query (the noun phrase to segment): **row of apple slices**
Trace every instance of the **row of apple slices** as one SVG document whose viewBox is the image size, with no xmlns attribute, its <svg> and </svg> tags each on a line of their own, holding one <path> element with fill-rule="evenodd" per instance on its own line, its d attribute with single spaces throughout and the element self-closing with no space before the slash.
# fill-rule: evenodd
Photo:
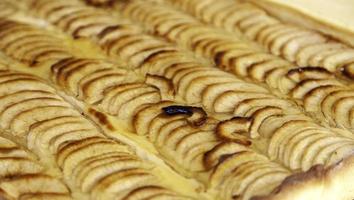
<svg viewBox="0 0 354 200">
<path fill-rule="evenodd" d="M 43 62 L 66 58 L 71 57 L 72 55 L 69 49 L 64 45 L 60 44 L 60 40 L 59 38 L 42 32 L 38 30 L 32 28 L 28 25 L 13 21 L 4 19 L 0 19 L 0 30 L 0 46 L 3 51 L 9 56 L 15 59 L 20 60 L 32 66 L 36 65 Z"/>
<path fill-rule="evenodd" d="M 318 164 L 330 165 L 337 162 L 342 158 L 350 155 L 354 148 L 354 142 L 352 138 L 342 137 L 338 137 L 335 133 L 334 135 L 335 130 L 329 130 L 325 128 L 322 128 L 311 122 L 299 120 L 288 120 L 290 121 L 283 122 L 281 126 L 276 130 L 270 140 L 268 148 L 268 153 L 272 159 L 282 160 L 284 164 L 292 169 L 298 169 L 307 170 L 312 166 Z"/>
<path fill-rule="evenodd" d="M 113 198 L 124 199 L 140 199 L 153 196 L 157 198 L 183 199 L 184 197 L 178 195 L 162 187 L 158 182 L 158 178 L 149 172 L 152 166 L 142 161 L 130 151 L 129 147 L 121 143 L 105 138 L 98 128 L 85 118 L 76 110 L 55 93 L 55 90 L 36 77 L 18 72 L 3 71 L 0 75 L 0 80 L 1 84 L 0 91 L 0 110 L 1 128 L 9 130 L 14 135 L 25 139 L 29 148 L 42 157 L 53 159 L 60 168 L 67 183 L 74 188 L 79 188 L 82 192 L 90 194 L 93 199 L 109 199 Z"/>
<path fill-rule="evenodd" d="M 131 36 L 135 33 L 139 33 L 140 28 L 127 25 L 128 23 L 123 20 L 117 21 L 114 17 L 103 11 L 86 6 L 79 2 L 53 1 L 47 1 L 43 0 L 31 5 L 31 10 L 36 10 L 35 14 L 47 20 L 61 29 L 74 37 L 97 37 L 98 41 L 103 49 L 112 57 L 118 57 L 129 64 L 132 67 L 139 66 L 144 59 L 155 52 L 163 50 L 173 50 L 175 48 L 159 40 L 153 40 L 147 35 L 138 35 Z M 149 49 L 144 49 L 145 45 L 149 45 Z M 126 34 L 130 35 L 130 39 L 125 37 Z M 139 41 L 139 44 L 138 44 L 134 41 Z"/>
<path fill-rule="evenodd" d="M 242 32 L 247 37 L 257 42 L 262 45 L 275 55 L 281 56 L 289 61 L 294 62 L 301 66 L 317 66 L 325 68 L 331 72 L 335 72 L 340 70 L 344 70 L 344 74 L 351 78 L 354 77 L 353 69 L 354 55 L 354 49 L 335 41 L 315 31 L 284 23 L 270 16 L 265 12 L 259 8 L 247 3 L 238 3 L 228 0 L 219 1 L 218 3 L 208 0 L 201 4 L 195 0 L 190 1 L 182 0 L 169 0 L 176 5 L 191 13 L 198 18 L 206 22 L 230 31 L 237 33 Z"/>
<path fill-rule="evenodd" d="M 98 12 L 96 10 L 84 5 L 82 2 L 78 1 L 63 2 L 61 1 L 49 1 L 45 0 L 43 1 L 33 1 L 30 5 L 31 9 L 36 10 L 35 14 L 39 16 L 44 18 L 67 32 L 71 34 L 76 38 L 94 36 L 103 30 L 103 29 L 116 23 L 114 19 L 106 16 L 108 15 L 104 12 Z"/>
<path fill-rule="evenodd" d="M 25 149 L 9 139 L 8 140 L 5 133 L 1 133 L 0 140 L 0 164 L 1 168 L 0 173 L 0 190 L 1 188 L 0 197 L 10 200 L 21 199 L 27 200 L 42 199 L 48 199 L 67 200 L 72 199 L 70 192 L 64 183 L 57 178 L 45 172 L 45 167 L 38 162 L 33 154 L 29 153 L 28 149 Z"/>
<path fill-rule="evenodd" d="M 332 125 L 349 128 L 353 128 L 354 126 L 351 121 L 353 115 L 351 111 L 353 106 L 351 103 L 352 97 L 351 90 L 335 79 L 331 73 L 322 68 L 311 67 L 297 68 L 292 69 L 291 64 L 269 54 L 259 52 L 251 47 L 247 47 L 245 43 L 232 39 L 229 35 L 203 25 L 193 20 L 189 16 L 170 8 L 167 5 L 137 1 L 133 1 L 125 5 L 123 12 L 134 19 L 149 25 L 153 27 L 154 32 L 180 44 L 189 43 L 194 52 L 198 52 L 205 56 L 214 58 L 219 66 L 230 70 L 232 67 L 237 75 L 250 77 L 252 79 L 266 82 L 271 86 L 275 86 L 283 93 L 303 102 L 305 110 L 319 116 Z M 322 107 L 321 102 L 325 99 L 332 99 L 331 101 L 325 100 Z M 149 7 L 149 11 L 152 10 L 155 12 L 147 12 L 146 7 Z M 283 65 L 275 65 L 275 63 L 283 63 Z M 178 32 L 178 34 L 168 34 Z M 245 72 L 249 72 L 248 76 Z M 218 105 L 222 104 L 214 102 Z M 262 79 L 257 78 L 262 77 Z"/>
</svg>

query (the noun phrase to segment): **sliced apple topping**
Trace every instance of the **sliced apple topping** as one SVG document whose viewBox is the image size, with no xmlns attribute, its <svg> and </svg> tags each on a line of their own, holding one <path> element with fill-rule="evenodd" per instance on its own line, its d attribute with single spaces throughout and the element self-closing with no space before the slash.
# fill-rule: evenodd
<svg viewBox="0 0 354 200">
<path fill-rule="evenodd" d="M 7 55 L 14 58 L 33 66 L 43 62 L 51 61 L 66 58 L 72 57 L 72 53 L 68 46 L 59 43 L 60 39 L 50 34 L 44 33 L 38 28 L 34 28 L 28 25 L 19 22 L 1 19 L 3 20 L 0 24 L 7 24 L 8 28 L 6 29 L 1 29 L 0 34 L 2 36 L 0 42 L 0 46 Z"/>
</svg>

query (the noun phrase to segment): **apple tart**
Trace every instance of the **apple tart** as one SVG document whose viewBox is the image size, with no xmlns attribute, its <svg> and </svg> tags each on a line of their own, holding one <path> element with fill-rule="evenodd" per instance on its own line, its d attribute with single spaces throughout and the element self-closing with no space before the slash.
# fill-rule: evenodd
<svg viewBox="0 0 354 200">
<path fill-rule="evenodd" d="M 253 3 L 228 0 L 215 1 L 177 0 L 122 1 L 102 0 L 23 0 L 17 3 L 8 4 L 0 21 L 0 144 L 0 166 L 0 196 L 5 199 L 63 199 L 182 200 L 192 199 L 259 200 L 332 199 L 349 200 L 354 199 L 354 189 L 351 183 L 354 176 L 354 91 L 351 84 L 353 75 L 351 69 L 354 56 L 351 46 L 317 30 L 282 21 Z"/>
</svg>

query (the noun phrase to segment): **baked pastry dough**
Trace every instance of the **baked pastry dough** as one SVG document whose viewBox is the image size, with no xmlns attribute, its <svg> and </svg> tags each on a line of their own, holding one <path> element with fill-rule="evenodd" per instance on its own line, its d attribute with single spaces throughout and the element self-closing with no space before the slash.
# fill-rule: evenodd
<svg viewBox="0 0 354 200">
<path fill-rule="evenodd" d="M 58 197 L 78 199 L 122 199 L 126 200 L 151 199 L 273 199 L 352 199 L 354 195 L 351 183 L 354 165 L 352 153 L 354 148 L 352 90 L 346 83 L 352 81 L 334 73 L 339 66 L 299 67 L 295 65 L 293 43 L 287 43 L 289 37 L 313 36 L 320 43 L 327 40 L 327 36 L 292 25 L 289 29 L 296 30 L 294 34 L 272 35 L 274 42 L 269 52 L 257 43 L 249 40 L 252 30 L 244 31 L 249 24 L 262 25 L 258 21 L 283 25 L 276 19 L 268 16 L 264 11 L 248 3 L 240 5 L 232 1 L 179 1 L 175 3 L 206 22 L 226 28 L 229 32 L 198 21 L 195 17 L 177 10 L 170 3 L 134 0 L 127 2 L 87 1 L 90 5 L 78 1 L 52 0 L 28 0 L 15 11 L 31 18 L 31 22 L 18 16 L 10 16 L 0 21 L 0 25 L 9 29 L 0 29 L 0 48 L 6 58 L 5 64 L 11 69 L 0 73 L 0 127 L 13 140 L 42 159 L 32 161 L 45 169 L 52 168 L 57 174 L 45 174 L 58 185 Z M 20 194 L 3 186 L 0 178 L 0 189 L 5 190 L 4 195 L 13 198 L 27 198 L 26 191 Z M 39 190 L 37 182 L 28 186 L 35 196 L 51 192 Z M 242 13 L 258 16 L 234 26 L 234 22 L 244 17 Z M 349 51 L 350 47 L 333 40 L 331 44 Z M 194 180 L 199 187 L 190 190 L 184 186 Z M 167 177 L 175 177 L 180 180 L 162 180 Z M 226 15 L 219 10 L 228 8 Z M 233 13 L 240 6 L 240 12 Z M 99 9 L 91 5 L 100 5 Z"/>
</svg>

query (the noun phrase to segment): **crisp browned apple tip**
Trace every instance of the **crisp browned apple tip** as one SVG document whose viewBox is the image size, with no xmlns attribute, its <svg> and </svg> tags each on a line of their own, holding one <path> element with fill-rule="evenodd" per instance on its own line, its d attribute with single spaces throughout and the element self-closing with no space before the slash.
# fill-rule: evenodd
<svg viewBox="0 0 354 200">
<path fill-rule="evenodd" d="M 248 137 L 250 128 L 252 121 L 250 118 L 242 117 L 234 117 L 234 118 L 220 122 L 217 126 L 216 128 L 216 132 L 217 136 L 224 140 L 239 143 L 247 146 L 251 145 L 251 142 Z"/>
<path fill-rule="evenodd" d="M 86 3 L 90 5 L 102 7 L 107 7 L 112 6 L 115 2 L 117 0 L 86 0 Z"/>
<path fill-rule="evenodd" d="M 333 76 L 333 74 L 324 68 L 318 67 L 314 67 L 308 66 L 310 67 L 305 67 L 295 68 L 288 71 L 287 76 L 291 79 L 296 82 L 299 82 L 303 80 L 310 79 L 323 79 L 332 78 Z"/>
</svg>

